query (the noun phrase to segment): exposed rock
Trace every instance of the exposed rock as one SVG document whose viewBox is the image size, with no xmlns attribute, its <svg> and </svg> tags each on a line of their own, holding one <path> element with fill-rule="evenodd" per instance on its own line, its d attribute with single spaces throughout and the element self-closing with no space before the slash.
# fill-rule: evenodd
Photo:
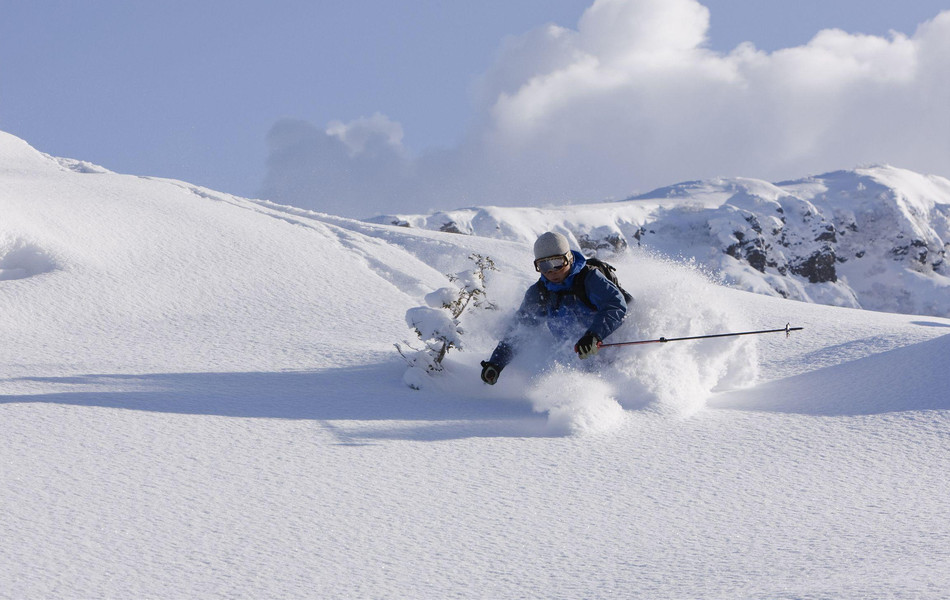
<svg viewBox="0 0 950 600">
<path fill-rule="evenodd" d="M 837 275 L 835 265 L 835 253 L 833 249 L 829 247 L 822 251 L 818 251 L 803 260 L 797 261 L 791 265 L 791 271 L 797 275 L 807 278 L 809 282 L 814 284 L 818 283 L 833 282 L 837 282 Z"/>
<path fill-rule="evenodd" d="M 464 232 L 458 228 L 457 224 L 453 221 L 449 221 L 440 226 L 439 230 L 443 232 L 459 234 L 464 234 Z"/>
<path fill-rule="evenodd" d="M 605 252 L 612 255 L 620 254 L 627 250 L 628 244 L 624 236 L 616 232 L 612 232 L 603 234 L 599 237 L 594 233 L 574 234 L 581 249 L 585 254 L 590 255 Z"/>
</svg>

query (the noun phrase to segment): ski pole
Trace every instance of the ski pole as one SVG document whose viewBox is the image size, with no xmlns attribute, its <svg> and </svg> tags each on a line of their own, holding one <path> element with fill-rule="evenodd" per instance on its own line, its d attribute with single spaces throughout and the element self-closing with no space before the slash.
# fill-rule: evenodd
<svg viewBox="0 0 950 600">
<path fill-rule="evenodd" d="M 792 331 L 798 331 L 804 329 L 803 327 L 790 327 L 788 323 L 784 328 L 767 330 L 716 334 L 671 338 L 660 337 L 659 339 L 626 342 L 614 343 L 608 343 L 598 342 L 598 348 L 616 346 L 622 346 L 637 345 L 678 341 L 705 339 L 748 335 L 785 332 L 787 338 Z"/>
</svg>

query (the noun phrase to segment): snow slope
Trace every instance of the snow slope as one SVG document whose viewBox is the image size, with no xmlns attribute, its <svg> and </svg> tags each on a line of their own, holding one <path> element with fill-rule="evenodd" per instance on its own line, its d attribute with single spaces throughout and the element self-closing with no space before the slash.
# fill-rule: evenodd
<svg viewBox="0 0 950 600">
<path fill-rule="evenodd" d="M 511 365 L 494 388 L 478 382 L 478 369 L 532 276 L 529 247 L 516 241 L 365 223 L 230 196 L 180 182 L 118 175 L 80 161 L 51 158 L 0 132 L 0 471 L 0 598 L 161 597 L 613 598 L 618 597 L 799 598 L 942 597 L 950 586 L 950 498 L 945 477 L 950 467 L 950 320 L 802 303 L 720 287 L 695 267 L 630 250 L 614 261 L 637 302 L 616 340 L 800 325 L 800 333 L 602 350 L 598 372 L 584 370 L 562 349 L 541 344 Z M 473 252 L 497 261 L 487 291 L 500 310 L 464 314 L 466 348 L 449 355 L 447 371 L 417 392 L 402 383 L 405 366 L 392 345 L 413 337 L 403 317 L 452 274 L 470 267 Z M 531 215 L 508 220 L 513 228 L 532 227 Z M 571 208 L 577 219 L 593 219 L 582 206 Z"/>
</svg>

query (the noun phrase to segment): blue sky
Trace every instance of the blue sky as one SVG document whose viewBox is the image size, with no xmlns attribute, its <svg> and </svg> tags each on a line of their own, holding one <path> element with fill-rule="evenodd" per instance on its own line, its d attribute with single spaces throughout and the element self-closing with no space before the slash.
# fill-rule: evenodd
<svg viewBox="0 0 950 600">
<path fill-rule="evenodd" d="M 553 127 L 523 143 L 501 125 L 524 112 L 505 113 L 498 94 L 507 94 L 524 111 L 531 76 L 575 72 L 562 53 L 588 51 L 594 28 L 578 36 L 580 20 L 594 0 L 488 0 L 469 2 L 350 0 L 343 2 L 76 1 L 0 1 L 0 127 L 47 153 L 87 160 L 120 172 L 176 178 L 249 197 L 268 192 L 282 202 L 313 194 L 312 186 L 375 197 L 362 208 L 358 199 L 326 207 L 328 212 L 350 213 L 451 208 L 472 202 L 509 204 L 601 199 L 673 182 L 667 178 L 698 178 L 718 174 L 756 177 L 801 176 L 794 168 L 824 168 L 806 161 L 785 160 L 783 169 L 739 157 L 731 164 L 714 158 L 757 136 L 748 130 L 733 140 L 727 127 L 699 132 L 697 139 L 682 137 L 675 114 L 650 114 L 650 97 L 614 95 L 603 107 L 628 101 L 645 115 L 643 122 L 626 123 L 628 138 L 645 147 L 667 138 L 710 149 L 711 159 L 694 156 L 677 170 L 644 163 L 609 138 L 599 146 L 616 149 L 584 167 L 585 145 L 611 136 L 610 128 L 591 123 L 588 138 L 569 137 L 557 154 L 532 151 L 533 143 L 546 150 L 558 144 Z M 858 33 L 894 42 L 891 29 L 913 40 L 917 27 L 950 7 L 950 1 L 779 0 L 602 0 L 602 4 L 624 5 L 644 23 L 673 4 L 685 17 L 672 18 L 667 38 L 679 39 L 679 21 L 690 22 L 700 4 L 708 9 L 708 23 L 682 35 L 684 47 L 694 45 L 692 34 L 704 36 L 701 47 L 725 57 L 746 41 L 767 57 L 786 49 L 805 46 L 821 29 L 838 28 L 852 36 L 843 42 L 864 60 Z M 910 160 L 911 152 L 872 156 L 843 152 L 825 155 L 827 170 L 852 167 L 855 160 L 883 160 L 926 171 L 939 163 Z M 502 136 L 506 149 L 519 146 L 518 171 L 534 173 L 534 178 L 503 177 L 477 194 L 475 190 L 510 157 L 483 139 Z M 657 102 L 676 106 L 688 89 L 681 112 L 700 120 L 709 91 L 688 86 Z M 545 116 L 555 123 L 596 121 L 580 99 L 576 108 Z M 566 184 L 547 174 L 546 166 L 562 160 L 578 170 Z M 297 179 L 291 166 L 322 160 L 323 175 Z M 655 79 L 628 72 L 630 88 L 663 88 Z M 304 136 L 309 148 L 292 154 L 287 144 Z M 359 138 L 384 140 L 375 155 Z M 744 77 L 763 60 L 743 60 Z M 400 202 L 399 198 L 420 197 L 431 190 L 424 203 Z M 763 132 L 775 129 L 768 121 L 782 116 L 762 116 Z M 713 110 L 705 122 L 730 122 Z M 637 32 L 610 35 L 636 43 Z M 875 55 L 867 61 L 889 64 L 895 59 Z M 536 107 L 556 102 L 556 88 Z M 893 42 L 878 54 L 900 55 Z M 592 181 L 611 183 L 587 185 L 582 174 L 590 172 Z M 338 133 L 321 139 L 334 122 Z M 777 65 L 763 81 L 783 73 Z M 336 178 L 334 174 L 353 171 L 357 176 Z M 394 199 L 379 199 L 395 188 Z M 883 107 L 871 120 L 890 113 Z M 771 86 L 761 96 L 779 93 Z M 653 46 L 667 43 L 658 35 Z M 686 118 L 683 127 L 698 128 Z"/>
</svg>

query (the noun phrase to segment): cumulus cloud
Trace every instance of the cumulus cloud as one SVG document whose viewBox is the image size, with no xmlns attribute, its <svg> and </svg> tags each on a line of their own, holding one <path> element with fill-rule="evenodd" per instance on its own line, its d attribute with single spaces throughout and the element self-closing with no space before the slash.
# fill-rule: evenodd
<svg viewBox="0 0 950 600">
<path fill-rule="evenodd" d="M 891 33 L 887 38 L 825 29 L 803 46 L 766 53 L 746 42 L 728 53 L 714 52 L 705 45 L 711 14 L 698 0 L 596 0 L 573 30 L 549 24 L 505 41 L 494 65 L 477 80 L 475 125 L 466 141 L 453 149 L 410 158 L 401 146 L 402 128 L 380 114 L 348 124 L 334 123 L 321 131 L 304 123 L 280 122 L 272 133 L 270 171 L 265 189 L 277 192 L 275 200 L 338 198 L 319 209 L 334 212 L 334 206 L 365 207 L 364 213 L 408 212 L 473 204 L 538 204 L 618 198 L 677 181 L 723 175 L 776 180 L 882 161 L 918 171 L 948 175 L 950 149 L 950 11 L 942 12 L 911 35 Z"/>
</svg>

